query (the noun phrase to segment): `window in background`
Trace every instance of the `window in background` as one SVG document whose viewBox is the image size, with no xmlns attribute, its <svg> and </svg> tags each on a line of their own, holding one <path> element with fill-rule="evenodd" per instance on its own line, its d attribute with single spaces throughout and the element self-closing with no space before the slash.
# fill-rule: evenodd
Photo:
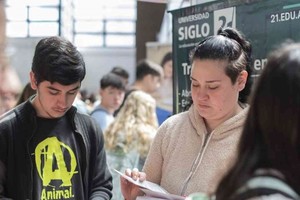
<svg viewBox="0 0 300 200">
<path fill-rule="evenodd" d="M 7 20 L 6 29 L 6 33 L 8 37 L 38 37 L 54 35 L 59 35 L 59 0 L 32 0 L 28 1 L 10 0 L 6 0 L 6 14 Z"/>
<path fill-rule="evenodd" d="M 115 0 L 113 1 L 75 0 L 74 7 L 74 25 L 75 23 L 74 35 L 75 43 L 79 46 L 83 47 L 92 46 L 96 47 L 100 46 L 105 47 L 135 47 L 135 40 L 136 8 L 136 0 Z"/>
<path fill-rule="evenodd" d="M 7 19 L 6 32 L 8 37 L 42 37 L 54 35 L 59 35 L 64 36 L 74 42 L 76 46 L 81 47 L 135 47 L 136 2 L 136 0 L 118 0 L 110 1 L 88 0 L 29 0 L 25 1 L 15 0 L 6 0 L 6 13 Z"/>
</svg>

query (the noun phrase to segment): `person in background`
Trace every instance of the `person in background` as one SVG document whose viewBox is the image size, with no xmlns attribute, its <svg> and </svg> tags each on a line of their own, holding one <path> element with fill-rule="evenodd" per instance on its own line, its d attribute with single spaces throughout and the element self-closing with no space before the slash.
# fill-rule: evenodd
<svg viewBox="0 0 300 200">
<path fill-rule="evenodd" d="M 129 73 L 123 68 L 119 66 L 116 66 L 112 68 L 111 73 L 113 73 L 119 76 L 123 79 L 125 86 L 127 92 L 129 81 Z M 114 114 L 114 116 L 116 116 L 118 111 L 118 109 L 117 109 Z M 123 100 L 124 102 L 125 97 Z M 125 93 L 126 95 L 126 92 Z M 123 105 L 123 102 L 122 103 Z"/>
<path fill-rule="evenodd" d="M 128 86 L 129 73 L 126 70 L 119 66 L 115 66 L 115 68 L 114 66 L 110 72 L 111 73 L 112 73 L 119 76 L 123 80 L 125 87 L 126 90 Z M 100 104 L 100 98 L 102 97 L 98 96 L 97 95 L 97 99 L 96 99 L 93 104 L 93 108 L 92 110 Z M 114 116 L 116 116 L 116 113 L 114 113 Z"/>
<path fill-rule="evenodd" d="M 18 96 L 19 96 L 23 88 L 20 80 L 15 69 L 4 63 L 1 63 L 0 70 L 0 115 L 1 115 L 11 109 L 15 106 L 18 100 Z"/>
<path fill-rule="evenodd" d="M 119 108 L 123 101 L 125 93 L 125 85 L 121 77 L 113 73 L 108 73 L 101 78 L 100 83 L 100 87 L 99 94 L 101 98 L 100 103 L 91 113 L 91 116 L 96 120 L 103 132 L 104 132 L 108 125 L 114 121 L 114 112 Z"/>
<path fill-rule="evenodd" d="M 90 114 L 93 108 L 93 101 L 91 101 L 90 96 L 90 95 L 94 94 L 92 93 L 90 94 L 87 89 L 83 88 L 78 92 L 78 96 L 81 101 L 84 102 L 85 110 L 84 108 L 85 112 L 88 112 L 86 113 Z"/>
<path fill-rule="evenodd" d="M 136 167 L 142 169 L 143 166 L 152 141 L 156 133 L 158 126 L 157 117 L 155 111 L 156 103 L 152 96 L 142 91 L 138 90 L 131 93 L 126 100 L 124 105 L 117 116 L 114 122 L 108 127 L 104 133 L 105 141 L 105 145 L 107 152 L 109 166 L 111 170 L 116 169 L 123 172 L 126 168 L 132 168 Z M 118 200 L 123 199 L 120 188 L 120 182 L 119 175 L 115 173 L 112 173 L 113 177 L 113 199 Z"/>
<path fill-rule="evenodd" d="M 81 100 L 85 102 L 89 97 L 89 94 L 87 89 L 83 88 L 82 89 L 81 88 L 79 92 L 78 92 L 80 95 Z"/>
<path fill-rule="evenodd" d="M 19 97 L 17 102 L 16 105 L 18 105 L 24 102 L 30 97 L 35 94 L 36 94 L 36 90 L 32 89 L 31 84 L 29 81 L 24 87 L 22 91 L 20 96 Z"/>
<path fill-rule="evenodd" d="M 36 46 L 30 74 L 31 87 L 36 91 L 36 95 L 1 116 L 0 121 L 0 199 L 29 199 L 33 200 L 42 199 L 76 199 L 80 200 L 93 199 L 109 200 L 112 195 L 112 178 L 106 162 L 106 153 L 104 149 L 104 142 L 102 133 L 95 122 L 90 116 L 78 113 L 76 109 L 72 104 L 79 90 L 86 73 L 85 63 L 81 54 L 71 42 L 61 37 L 55 36 L 41 39 Z"/>
<path fill-rule="evenodd" d="M 218 34 L 206 38 L 197 45 L 191 53 L 191 71 L 190 75 L 191 83 L 191 92 L 193 103 L 187 111 L 171 116 L 160 126 L 154 139 L 149 152 L 142 172 L 136 169 L 126 169 L 125 174 L 131 177 L 135 180 L 144 181 L 147 175 L 147 180 L 159 184 L 170 193 L 182 196 L 186 196 L 195 192 L 202 192 L 208 194 L 213 194 L 221 179 L 228 171 L 236 159 L 237 153 L 237 148 L 248 109 L 248 107 L 240 93 L 246 87 L 251 87 L 251 82 L 248 82 L 248 76 L 247 67 L 251 61 L 251 45 L 240 32 L 235 29 L 228 28 L 218 30 Z M 123 196 L 127 200 L 131 200 L 142 194 L 137 186 L 131 183 L 124 178 L 121 178 L 121 184 Z"/>
<path fill-rule="evenodd" d="M 87 115 L 89 114 L 89 110 L 86 103 L 83 101 L 81 96 L 80 92 L 78 92 L 73 103 L 73 106 L 77 108 L 77 111 L 83 114 L 87 114 Z"/>
<path fill-rule="evenodd" d="M 129 74 L 126 70 L 119 66 L 116 66 L 112 68 L 111 73 L 113 73 L 121 77 L 124 82 L 126 89 L 127 87 L 129 82 L 128 78 L 129 80 Z"/>
<path fill-rule="evenodd" d="M 300 143 L 300 126 L 299 122 L 300 116 L 300 43 L 296 43 L 292 44 L 288 43 L 281 46 L 269 55 L 267 64 L 264 68 L 257 82 L 251 101 L 251 106 L 245 124 L 238 150 L 238 159 L 227 175 L 222 180 L 217 190 L 216 195 L 216 200 L 225 200 L 266 199 L 264 200 L 278 199 L 283 200 L 300 199 L 300 153 L 299 149 Z"/>
<path fill-rule="evenodd" d="M 167 52 L 164 56 L 161 62 L 161 66 L 162 66 L 164 72 L 164 76 L 161 80 L 161 86 L 151 95 L 156 99 L 157 105 L 157 106 L 156 110 L 158 118 L 159 124 L 162 124 L 168 117 L 172 115 L 173 111 L 173 69 L 172 52 Z"/>
<path fill-rule="evenodd" d="M 96 107 L 95 102 L 97 101 L 97 97 L 96 97 L 95 93 L 92 92 L 86 97 L 84 102 L 86 103 L 87 108 L 89 112 L 90 114 L 95 107 Z M 100 101 L 99 103 L 96 105 L 99 105 Z"/>
<path fill-rule="evenodd" d="M 136 70 L 136 79 L 134 83 L 130 86 L 128 88 L 125 94 L 124 100 L 122 104 L 119 109 L 115 112 L 116 116 L 123 105 L 127 97 L 132 91 L 139 90 L 143 91 L 149 94 L 151 94 L 160 87 L 160 81 L 163 76 L 163 72 L 162 67 L 155 63 L 146 59 L 143 59 L 138 62 Z"/>
</svg>

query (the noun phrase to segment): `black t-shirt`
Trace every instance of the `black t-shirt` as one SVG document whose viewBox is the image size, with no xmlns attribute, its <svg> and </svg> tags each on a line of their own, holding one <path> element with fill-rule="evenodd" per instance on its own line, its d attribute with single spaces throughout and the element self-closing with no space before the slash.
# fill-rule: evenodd
<svg viewBox="0 0 300 200">
<path fill-rule="evenodd" d="M 60 118 L 55 119 L 37 118 L 37 128 L 30 142 L 30 151 L 33 170 L 32 178 L 33 176 L 33 192 L 33 199 L 37 200 L 48 199 L 54 200 L 65 199 L 84 199 L 83 180 L 81 165 L 81 160 L 80 149 L 76 141 L 74 133 L 72 130 L 71 125 L 68 121 L 65 116 Z"/>
</svg>

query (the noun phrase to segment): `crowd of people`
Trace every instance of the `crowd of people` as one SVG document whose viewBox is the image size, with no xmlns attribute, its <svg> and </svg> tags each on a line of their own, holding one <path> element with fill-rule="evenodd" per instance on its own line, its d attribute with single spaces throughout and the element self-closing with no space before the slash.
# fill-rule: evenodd
<svg viewBox="0 0 300 200">
<path fill-rule="evenodd" d="M 252 85 L 251 75 L 252 51 L 251 44 L 241 32 L 232 28 L 220 28 L 217 34 L 206 38 L 199 42 L 190 53 L 191 73 L 191 103 L 187 111 L 175 114 L 172 112 L 173 92 L 172 52 L 168 52 L 163 58 L 160 65 L 146 59 L 139 61 L 136 67 L 135 81 L 129 85 L 129 73 L 120 66 L 113 67 L 111 71 L 100 78 L 99 85 L 98 99 L 91 98 L 88 106 L 86 95 L 81 91 L 81 84 L 85 77 L 86 71 L 85 63 L 81 54 L 73 44 L 64 38 L 56 36 L 41 39 L 36 46 L 28 83 L 12 105 L 0 116 L 0 198 L 9 199 L 123 199 L 128 200 L 143 199 L 144 193 L 137 184 L 132 183 L 128 178 L 142 182 L 146 180 L 158 184 L 170 193 L 189 199 L 230 200 L 264 199 L 269 200 L 293 200 L 300 199 L 300 186 L 298 174 L 300 166 L 299 143 L 300 89 L 300 44 L 291 41 L 283 44 L 270 52 L 267 63 L 256 84 Z M 116 173 L 115 169 L 125 174 L 126 178 Z"/>
</svg>

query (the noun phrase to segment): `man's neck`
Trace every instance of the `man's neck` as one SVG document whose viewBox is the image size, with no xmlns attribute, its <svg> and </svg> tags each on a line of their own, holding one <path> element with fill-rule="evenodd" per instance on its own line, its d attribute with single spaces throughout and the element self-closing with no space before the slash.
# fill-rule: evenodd
<svg viewBox="0 0 300 200">
<path fill-rule="evenodd" d="M 131 89 L 137 90 L 141 90 L 145 92 L 146 92 L 144 85 L 141 81 L 139 81 L 135 82 L 132 86 Z"/>
<path fill-rule="evenodd" d="M 115 110 L 110 108 L 109 107 L 102 104 L 100 104 L 101 107 L 106 110 L 109 114 L 113 114 Z"/>
</svg>

